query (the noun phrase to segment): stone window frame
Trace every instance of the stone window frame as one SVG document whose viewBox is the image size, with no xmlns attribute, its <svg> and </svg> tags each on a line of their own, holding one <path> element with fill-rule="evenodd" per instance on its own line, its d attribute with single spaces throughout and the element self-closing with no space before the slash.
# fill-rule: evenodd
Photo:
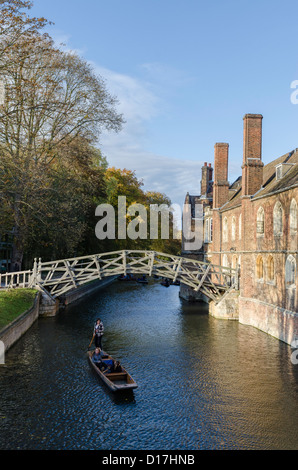
<svg viewBox="0 0 298 470">
<path fill-rule="evenodd" d="M 209 220 L 209 241 L 212 242 L 213 240 L 213 220 L 212 216 Z"/>
<path fill-rule="evenodd" d="M 289 255 L 286 260 L 285 269 L 285 281 L 286 289 L 296 289 L 297 268 L 297 265 L 295 257 L 293 255 Z"/>
<path fill-rule="evenodd" d="M 265 272 L 264 267 L 264 262 L 263 257 L 260 253 L 257 257 L 256 262 L 256 278 L 257 282 L 264 282 L 264 277 L 265 279 L 264 272 Z"/>
<path fill-rule="evenodd" d="M 261 206 L 260 206 L 257 212 L 256 229 L 257 237 L 264 237 L 265 233 L 265 212 L 263 207 Z"/>
<path fill-rule="evenodd" d="M 211 243 L 213 240 L 213 218 L 211 217 L 209 217 L 205 219 L 204 232 L 204 243 Z"/>
<path fill-rule="evenodd" d="M 204 236 L 204 243 L 209 243 L 209 218 L 205 219 Z"/>
<path fill-rule="evenodd" d="M 240 214 L 238 222 L 239 230 L 239 237 L 238 235 L 239 240 L 241 240 L 242 234 L 242 214 Z"/>
<path fill-rule="evenodd" d="M 283 223 L 283 216 L 284 212 L 283 207 L 280 201 L 277 201 L 274 207 L 273 214 L 273 235 L 276 237 L 281 237 L 283 234 L 283 228 L 284 230 Z"/>
<path fill-rule="evenodd" d="M 295 198 L 293 198 L 290 205 L 290 231 L 291 235 L 295 235 L 297 233 L 298 225 L 298 207 Z"/>
<path fill-rule="evenodd" d="M 266 267 L 267 279 L 267 283 L 273 285 L 275 285 L 275 278 L 276 280 L 275 271 L 275 261 L 273 255 L 269 254 L 267 258 Z"/>
</svg>

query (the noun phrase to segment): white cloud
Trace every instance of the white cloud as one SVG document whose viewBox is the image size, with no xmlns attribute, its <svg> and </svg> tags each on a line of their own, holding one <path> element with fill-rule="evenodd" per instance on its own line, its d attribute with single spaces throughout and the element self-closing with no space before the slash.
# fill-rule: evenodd
<svg viewBox="0 0 298 470">
<path fill-rule="evenodd" d="M 135 171 L 138 178 L 143 179 L 145 190 L 154 190 L 164 193 L 171 198 L 172 202 L 182 204 L 187 191 L 198 194 L 200 189 L 201 162 L 188 160 L 181 160 L 161 155 L 153 154 L 146 150 L 147 134 L 147 126 L 150 121 L 163 113 L 164 105 L 162 97 L 153 92 L 153 87 L 151 83 L 106 69 L 93 64 L 95 71 L 103 77 L 106 81 L 108 89 L 112 95 L 116 95 L 119 101 L 118 111 L 123 114 L 126 121 L 122 131 L 118 134 L 110 133 L 104 133 L 101 137 L 101 148 L 110 165 Z M 163 70 L 155 65 L 150 67 L 151 72 L 158 76 L 157 72 Z M 146 65 L 147 70 L 150 65 Z"/>
<path fill-rule="evenodd" d="M 101 137 L 100 146 L 110 165 L 119 168 L 126 168 L 136 172 L 137 177 L 143 180 L 145 190 L 152 190 L 164 193 L 171 198 L 173 203 L 183 204 L 186 193 L 198 194 L 200 190 L 200 179 L 202 162 L 187 160 L 181 160 L 162 155 L 153 154 L 146 150 L 148 146 L 148 127 L 151 120 L 168 112 L 171 106 L 167 99 L 169 93 L 176 91 L 177 87 L 184 86 L 191 78 L 181 71 L 160 63 L 146 63 L 138 66 L 143 78 L 138 78 L 117 72 L 101 66 L 93 61 L 89 61 L 95 72 L 105 80 L 108 91 L 119 99 L 118 110 L 124 117 L 126 122 L 119 134 L 104 132 Z M 56 30 L 54 38 L 56 44 L 64 44 L 63 49 L 75 52 L 82 57 L 87 55 L 85 51 L 75 50 L 69 46 L 70 37 Z"/>
<path fill-rule="evenodd" d="M 165 91 L 169 91 L 169 83 L 170 85 L 170 89 L 175 89 L 181 86 L 185 86 L 190 83 L 195 79 L 188 75 L 185 71 L 177 69 L 166 64 L 162 64 L 157 62 L 153 62 L 151 63 L 146 63 L 142 64 L 140 68 L 145 71 L 148 77 L 152 83 L 154 83 L 157 88 L 163 87 Z"/>
<path fill-rule="evenodd" d="M 170 197 L 172 203 L 183 204 L 186 193 L 199 194 L 200 190 L 201 168 L 203 162 L 188 160 L 180 160 L 165 156 L 153 154 L 145 151 L 136 145 L 134 148 L 130 145 L 126 145 L 122 147 L 117 144 L 117 140 L 118 136 L 114 136 L 110 139 L 104 138 L 102 147 L 110 165 L 119 168 L 126 168 L 135 171 L 138 178 L 143 179 L 145 190 L 151 190 L 163 193 Z"/>
<path fill-rule="evenodd" d="M 70 52 L 75 53 L 79 56 L 83 57 L 85 52 L 83 49 L 75 49 L 69 46 L 70 38 L 70 36 L 64 33 L 54 29 L 54 33 L 52 30 L 51 38 L 52 37 L 56 47 L 66 52 Z"/>
<path fill-rule="evenodd" d="M 106 81 L 107 87 L 111 94 L 116 96 L 119 101 L 119 111 L 124 114 L 128 123 L 135 122 L 140 123 L 144 121 L 149 120 L 158 114 L 159 98 L 150 90 L 148 85 L 137 79 L 127 75 L 121 74 L 99 66 L 95 64 L 92 64 L 96 73 L 102 76 Z"/>
</svg>

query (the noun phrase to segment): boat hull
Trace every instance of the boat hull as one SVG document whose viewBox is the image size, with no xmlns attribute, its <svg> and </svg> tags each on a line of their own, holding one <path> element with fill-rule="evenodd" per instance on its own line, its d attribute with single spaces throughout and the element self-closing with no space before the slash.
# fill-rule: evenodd
<svg viewBox="0 0 298 470">
<path fill-rule="evenodd" d="M 88 353 L 88 359 L 91 366 L 97 375 L 110 390 L 114 392 L 121 391 L 136 389 L 138 386 L 137 384 L 127 371 L 122 367 L 122 372 L 120 372 L 105 374 L 93 363 L 92 358 L 92 353 L 90 350 Z M 106 355 L 103 359 L 103 361 L 108 360 L 113 360 L 112 356 Z"/>
</svg>

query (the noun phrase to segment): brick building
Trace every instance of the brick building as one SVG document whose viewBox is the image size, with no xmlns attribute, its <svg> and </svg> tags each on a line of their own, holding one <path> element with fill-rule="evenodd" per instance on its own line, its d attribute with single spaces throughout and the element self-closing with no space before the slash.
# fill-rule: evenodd
<svg viewBox="0 0 298 470">
<path fill-rule="evenodd" d="M 182 248 L 183 255 L 208 260 L 213 263 L 240 269 L 240 295 L 234 293 L 232 318 L 237 318 L 241 323 L 254 326 L 290 344 L 294 339 L 298 338 L 298 283 L 297 270 L 298 222 L 298 149 L 289 152 L 266 165 L 262 161 L 262 116 L 257 114 L 247 114 L 244 118 L 244 145 L 242 175 L 231 185 L 228 181 L 228 168 L 229 146 L 226 142 L 215 144 L 214 167 L 214 178 L 211 165 L 205 164 L 202 173 L 201 196 L 186 196 L 186 203 L 194 204 L 199 202 L 204 204 L 204 246 L 198 253 L 188 253 Z M 211 314 L 228 319 L 226 305 L 220 305 L 210 308 Z M 195 300 L 194 294 L 182 285 L 180 295 L 189 300 Z"/>
</svg>

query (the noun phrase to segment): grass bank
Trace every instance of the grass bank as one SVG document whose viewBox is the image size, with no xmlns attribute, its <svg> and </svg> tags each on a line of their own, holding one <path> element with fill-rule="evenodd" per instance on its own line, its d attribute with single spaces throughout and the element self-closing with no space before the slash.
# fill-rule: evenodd
<svg viewBox="0 0 298 470">
<path fill-rule="evenodd" d="M 0 291 L 0 330 L 7 325 L 23 313 L 28 310 L 33 306 L 35 298 L 37 291 L 33 289 L 11 289 L 4 291 Z"/>
</svg>

